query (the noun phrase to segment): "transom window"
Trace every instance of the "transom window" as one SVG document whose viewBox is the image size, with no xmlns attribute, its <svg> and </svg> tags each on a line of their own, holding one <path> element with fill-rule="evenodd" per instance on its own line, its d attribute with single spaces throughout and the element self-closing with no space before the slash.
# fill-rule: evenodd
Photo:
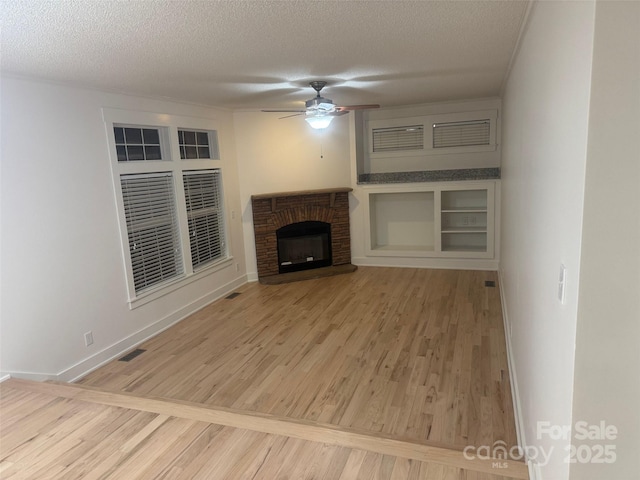
<svg viewBox="0 0 640 480">
<path fill-rule="evenodd" d="M 114 133 L 118 162 L 134 161 L 157 160 L 162 160 L 162 152 L 160 138 L 160 129 L 156 128 L 114 126 Z"/>
<path fill-rule="evenodd" d="M 180 153 L 181 159 L 204 159 L 217 158 L 217 152 L 213 144 L 214 149 L 210 148 L 210 136 L 211 132 L 179 129 L 178 132 L 178 140 L 180 148 Z"/>
</svg>

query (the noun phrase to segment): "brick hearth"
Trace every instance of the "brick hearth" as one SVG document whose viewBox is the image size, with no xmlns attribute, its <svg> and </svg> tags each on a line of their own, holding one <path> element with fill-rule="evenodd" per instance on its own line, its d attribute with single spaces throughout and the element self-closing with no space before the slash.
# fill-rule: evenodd
<svg viewBox="0 0 640 480">
<path fill-rule="evenodd" d="M 331 224 L 332 266 L 349 265 L 351 261 L 348 193 L 352 188 L 338 188 L 332 189 L 316 190 L 255 195 L 251 197 L 256 248 L 258 276 L 261 279 L 279 274 L 276 230 L 282 227 L 294 223 L 305 221 L 316 221 L 325 222 Z"/>
</svg>

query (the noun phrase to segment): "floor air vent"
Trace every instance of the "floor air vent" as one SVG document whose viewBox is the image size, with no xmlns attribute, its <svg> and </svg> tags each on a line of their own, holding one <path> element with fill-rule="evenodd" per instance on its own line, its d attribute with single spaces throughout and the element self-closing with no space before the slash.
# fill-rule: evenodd
<svg viewBox="0 0 640 480">
<path fill-rule="evenodd" d="M 235 298 L 241 294 L 240 292 L 234 292 L 232 293 L 226 297 L 225 298 L 230 300 Z"/>
<path fill-rule="evenodd" d="M 129 353 L 119 359 L 119 361 L 128 362 L 146 351 L 147 350 L 141 349 L 136 349 Z"/>
<path fill-rule="evenodd" d="M 496 286 L 495 281 L 485 281 L 485 287 L 494 287 Z"/>
</svg>

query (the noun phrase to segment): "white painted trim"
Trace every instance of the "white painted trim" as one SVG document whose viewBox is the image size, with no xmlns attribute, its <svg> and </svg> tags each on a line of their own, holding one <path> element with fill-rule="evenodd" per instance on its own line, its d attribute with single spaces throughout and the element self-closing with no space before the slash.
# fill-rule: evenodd
<svg viewBox="0 0 640 480">
<path fill-rule="evenodd" d="M 409 268 L 433 268 L 442 269 L 471 270 L 498 271 L 498 264 L 497 260 L 438 258 L 391 257 L 353 257 L 352 264 L 359 266 L 386 267 Z"/>
<path fill-rule="evenodd" d="M 529 480 L 542 480 L 542 475 L 540 467 L 540 465 L 531 460 L 530 459 L 527 463 L 528 468 Z"/>
<path fill-rule="evenodd" d="M 511 343 L 511 324 L 508 317 L 503 280 L 504 276 L 502 270 L 498 268 L 498 280 L 503 318 L 504 330 L 506 342 L 506 348 L 511 388 L 512 399 L 514 414 L 517 439 L 518 445 L 525 451 L 525 461 L 528 467 L 529 480 L 542 480 L 540 465 L 533 460 L 526 458 L 527 446 L 525 435 L 524 420 L 522 416 L 522 411 L 517 379 L 515 360 Z"/>
<path fill-rule="evenodd" d="M 27 372 L 13 371 L 6 375 L 10 378 L 15 378 L 37 382 L 43 382 L 51 380 L 54 381 L 58 380 L 57 374 L 51 373 L 41 373 Z"/>
<path fill-rule="evenodd" d="M 0 383 L 1 383 L 11 378 L 11 375 L 2 373 L 0 373 Z"/>
<path fill-rule="evenodd" d="M 503 318 L 504 331 L 506 342 L 506 348 L 511 388 L 512 399 L 518 445 L 524 449 L 526 456 L 527 446 L 525 435 L 524 423 L 517 380 L 515 360 L 511 343 L 511 324 L 508 319 L 508 315 L 506 303 L 506 295 L 503 283 L 504 276 L 502 270 L 498 268 L 498 280 Z M 535 480 L 540 478 L 531 475 L 533 463 L 524 457 L 529 467 L 530 480 Z"/>
<path fill-rule="evenodd" d="M 257 272 L 249 272 L 246 274 L 248 282 L 257 282 L 259 278 Z"/>
<path fill-rule="evenodd" d="M 161 285 L 147 293 L 140 296 L 129 299 L 129 308 L 132 310 L 155 300 L 189 284 L 202 279 L 219 271 L 230 267 L 233 263 L 234 258 L 229 256 L 203 268 L 201 271 L 197 271 L 187 276 L 181 276 Z"/>
</svg>

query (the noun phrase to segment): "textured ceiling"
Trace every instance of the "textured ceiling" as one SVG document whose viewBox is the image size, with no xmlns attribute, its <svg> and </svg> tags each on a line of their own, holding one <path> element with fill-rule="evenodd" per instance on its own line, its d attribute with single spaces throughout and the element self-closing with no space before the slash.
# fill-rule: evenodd
<svg viewBox="0 0 640 480">
<path fill-rule="evenodd" d="M 307 82 L 315 78 L 329 81 L 323 94 L 341 105 L 377 102 L 384 107 L 499 95 L 527 8 L 525 1 L 313 1 L 309 0 L 265 1 L 58 1 L 1 0 L 2 42 L 1 70 L 5 73 L 116 91 L 231 108 L 291 108 L 314 95 Z"/>
</svg>

